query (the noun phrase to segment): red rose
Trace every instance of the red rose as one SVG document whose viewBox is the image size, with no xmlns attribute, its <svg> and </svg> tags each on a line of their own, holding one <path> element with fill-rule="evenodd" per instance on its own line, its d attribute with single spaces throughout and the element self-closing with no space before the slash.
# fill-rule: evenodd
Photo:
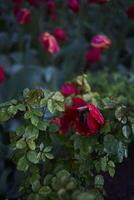
<svg viewBox="0 0 134 200">
<path fill-rule="evenodd" d="M 0 65 L 0 82 L 3 82 L 5 79 L 5 73 L 4 69 L 2 65 Z"/>
<path fill-rule="evenodd" d="M 111 45 L 111 40 L 105 35 L 95 35 L 91 40 L 91 45 L 92 47 L 105 49 L 110 47 Z"/>
<path fill-rule="evenodd" d="M 76 88 L 70 83 L 66 83 L 61 87 L 60 92 L 64 95 L 62 96 L 67 97 L 73 94 L 78 94 L 78 92 Z"/>
<path fill-rule="evenodd" d="M 54 35 L 56 39 L 60 42 L 62 42 L 66 41 L 66 39 L 67 37 L 65 32 L 62 28 L 58 27 L 54 29 Z"/>
<path fill-rule="evenodd" d="M 132 6 L 129 6 L 126 12 L 129 19 L 134 19 L 134 4 L 130 5 Z"/>
<path fill-rule="evenodd" d="M 72 101 L 72 106 L 69 106 L 67 107 L 63 117 L 61 118 L 60 123 L 60 130 L 62 133 L 63 134 L 67 132 L 70 126 L 71 124 L 77 132 L 81 135 L 86 136 L 95 135 L 104 123 L 104 118 L 100 111 L 96 106 L 91 103 L 86 103 L 83 99 L 79 98 L 73 98 Z"/>
<path fill-rule="evenodd" d="M 43 32 L 39 38 L 39 41 L 41 44 L 43 48 L 47 49 L 50 53 L 55 54 L 59 52 L 60 50 L 59 44 L 58 43 L 54 36 L 47 32 L 44 32 L 44 34 Z"/>
<path fill-rule="evenodd" d="M 101 49 L 99 48 L 92 48 L 86 53 L 85 57 L 86 61 L 90 63 L 95 63 L 99 61 L 101 56 Z"/>
<path fill-rule="evenodd" d="M 21 10 L 20 8 L 16 14 L 17 21 L 21 24 L 27 24 L 31 22 L 31 14 L 30 10 L 26 8 L 22 8 Z"/>
<path fill-rule="evenodd" d="M 80 8 L 80 4 L 79 0 L 68 0 L 68 5 L 69 7 L 73 12 L 78 13 Z"/>
</svg>

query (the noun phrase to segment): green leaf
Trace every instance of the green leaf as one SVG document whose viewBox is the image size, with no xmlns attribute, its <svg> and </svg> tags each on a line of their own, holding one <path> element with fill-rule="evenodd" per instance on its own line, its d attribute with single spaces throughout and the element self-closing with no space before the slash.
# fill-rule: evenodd
<svg viewBox="0 0 134 200">
<path fill-rule="evenodd" d="M 0 109 L 0 122 L 2 122 L 6 121 L 10 119 L 10 115 L 9 114 L 5 108 L 1 108 L 3 109 Z"/>
<path fill-rule="evenodd" d="M 9 107 L 7 111 L 8 111 L 9 114 L 11 114 L 15 115 L 17 112 L 17 107 L 12 105 L 12 106 Z"/>
<path fill-rule="evenodd" d="M 37 178 L 37 180 L 35 180 L 31 183 L 32 185 L 32 191 L 34 192 L 38 192 L 40 188 L 41 184 L 40 186 L 40 182 Z"/>
<path fill-rule="evenodd" d="M 64 97 L 60 92 L 56 92 L 52 97 L 53 100 L 61 102 L 64 102 Z"/>
<path fill-rule="evenodd" d="M 50 123 L 50 125 L 48 131 L 51 133 L 56 133 L 59 129 L 59 125 L 55 123 Z"/>
<path fill-rule="evenodd" d="M 28 127 L 27 125 L 25 132 L 25 136 L 27 140 L 32 139 L 37 139 L 39 135 L 39 130 L 35 127 L 31 125 L 29 125 Z"/>
<path fill-rule="evenodd" d="M 45 147 L 45 148 L 43 152 L 46 153 L 50 152 L 52 150 L 52 146 L 49 146 Z"/>
<path fill-rule="evenodd" d="M 101 170 L 105 172 L 106 171 L 107 163 L 107 159 L 108 158 L 105 157 L 101 158 Z"/>
<path fill-rule="evenodd" d="M 28 141 L 27 139 L 27 144 L 30 150 L 35 150 L 36 148 L 36 144 L 34 140 L 33 139 L 29 139 Z"/>
<path fill-rule="evenodd" d="M 124 137 L 128 139 L 131 133 L 131 130 L 129 126 L 127 125 L 125 126 L 124 127 L 123 125 L 122 130 Z"/>
<path fill-rule="evenodd" d="M 51 159 L 49 160 L 53 159 L 54 159 L 54 158 L 53 154 L 49 153 L 45 153 L 46 158 Z"/>
<path fill-rule="evenodd" d="M 102 175 L 99 175 L 95 176 L 95 186 L 98 188 L 102 188 L 104 185 L 104 179 Z"/>
<path fill-rule="evenodd" d="M 25 143 L 24 139 L 21 139 L 17 141 L 16 146 L 17 149 L 24 149 L 26 146 L 26 141 Z"/>
<path fill-rule="evenodd" d="M 22 136 L 25 132 L 25 126 L 20 126 L 22 127 L 18 127 L 16 130 L 16 135 L 18 136 Z"/>
<path fill-rule="evenodd" d="M 38 153 L 35 151 L 28 151 L 27 154 L 27 158 L 30 162 L 35 164 L 39 163 Z"/>
<path fill-rule="evenodd" d="M 35 116 L 32 116 L 31 118 L 31 122 L 34 126 L 38 126 L 39 120 L 39 118 Z"/>
<path fill-rule="evenodd" d="M 114 136 L 109 134 L 110 135 L 106 135 L 104 138 L 104 145 L 105 151 L 109 154 L 117 154 L 118 150 L 118 141 Z"/>
<path fill-rule="evenodd" d="M 84 192 L 80 194 L 79 193 L 77 200 L 96 200 L 96 195 L 91 193 Z"/>
<path fill-rule="evenodd" d="M 108 167 L 108 171 L 111 177 L 114 177 L 115 173 L 115 169 L 111 167 Z"/>
<path fill-rule="evenodd" d="M 53 113 L 54 113 L 55 107 L 54 109 L 54 105 L 52 99 L 49 99 L 47 103 L 47 107 L 50 112 Z"/>
<path fill-rule="evenodd" d="M 48 125 L 49 125 L 48 121 L 39 121 L 38 125 L 37 126 L 38 129 L 42 131 L 46 131 Z"/>
<path fill-rule="evenodd" d="M 17 107 L 17 109 L 21 111 L 25 111 L 26 109 L 25 105 L 23 104 L 18 104 Z"/>
<path fill-rule="evenodd" d="M 29 167 L 26 157 L 24 157 L 24 156 L 20 158 L 17 164 L 17 169 L 21 171 L 27 171 Z"/>
<path fill-rule="evenodd" d="M 51 188 L 48 186 L 44 186 L 40 188 L 39 193 L 40 195 L 45 196 L 49 195 L 51 192 Z"/>
</svg>

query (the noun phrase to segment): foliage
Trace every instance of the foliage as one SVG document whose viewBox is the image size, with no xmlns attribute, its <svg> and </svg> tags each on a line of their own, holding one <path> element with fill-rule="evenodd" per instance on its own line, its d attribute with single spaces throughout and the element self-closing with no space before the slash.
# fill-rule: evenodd
<svg viewBox="0 0 134 200">
<path fill-rule="evenodd" d="M 79 135 L 73 128 L 65 135 L 60 135 L 58 124 L 53 123 L 51 119 L 62 115 L 64 111 L 64 103 L 70 101 L 74 95 L 64 98 L 60 92 L 51 92 L 46 90 L 40 89 L 29 90 L 25 88 L 22 99 L 16 100 L 12 100 L 6 103 L 0 105 L 1 112 L 0 120 L 2 124 L 17 117 L 22 123 L 17 127 L 15 131 L 9 131 L 10 137 L 10 148 L 12 148 L 12 153 L 11 157 L 13 162 L 17 164 L 17 168 L 20 172 L 21 182 L 19 198 L 22 199 L 59 199 L 72 199 L 76 200 L 91 199 L 101 200 L 105 194 L 103 172 L 107 172 L 110 176 L 114 177 L 116 164 L 122 162 L 127 155 L 128 145 L 131 141 L 133 137 L 133 127 L 134 120 L 133 111 L 130 107 L 126 107 L 123 103 L 117 99 L 107 98 L 102 98 L 94 92 L 91 92 L 90 88 L 87 83 L 85 75 L 77 77 L 78 78 L 72 82 L 80 83 L 83 79 L 86 84 L 88 91 L 83 84 L 81 89 L 85 92 L 78 95 L 85 99 L 86 101 L 90 101 L 100 108 L 104 115 L 105 119 L 105 124 L 97 134 L 86 137 Z"/>
<path fill-rule="evenodd" d="M 133 68 L 134 58 L 134 51 L 133 46 L 134 40 L 133 11 L 132 0 L 102 0 L 104 4 L 100 4 L 101 0 L 83 0 L 79 1 L 43 0 L 5 0 L 0 0 L 0 94 L 0 101 L 5 103 L 0 103 L 0 198 L 16 199 L 33 199 L 37 200 L 44 199 L 51 200 L 55 199 L 92 200 L 102 200 L 107 194 L 104 187 L 105 183 L 104 176 L 108 173 L 112 178 L 115 174 L 117 165 L 123 161 L 127 156 L 128 146 L 133 139 L 134 129 L 134 114 L 133 103 L 134 95 L 133 91 L 134 85 Z M 73 121 L 70 122 L 69 130 L 63 134 L 61 127 L 60 121 L 66 114 L 67 107 L 72 106 L 72 98 L 79 97 L 89 104 L 92 103 L 99 108 L 105 119 L 105 125 L 94 134 L 87 137 L 81 136 L 73 125 Z M 63 91 L 58 89 L 63 85 L 63 89 L 67 88 L 68 83 L 72 91 L 71 95 L 65 97 Z M 103 35 L 103 40 L 100 48 L 93 48 L 97 45 L 96 38 L 100 38 Z M 78 116 L 80 122 L 85 123 L 85 119 L 86 111 Z M 64 85 L 64 81 L 70 81 Z M 70 2 L 77 2 L 74 5 Z M 82 74 L 76 78 L 73 77 Z M 45 41 L 47 36 L 47 44 Z M 82 75 L 86 72 L 87 75 Z"/>
</svg>

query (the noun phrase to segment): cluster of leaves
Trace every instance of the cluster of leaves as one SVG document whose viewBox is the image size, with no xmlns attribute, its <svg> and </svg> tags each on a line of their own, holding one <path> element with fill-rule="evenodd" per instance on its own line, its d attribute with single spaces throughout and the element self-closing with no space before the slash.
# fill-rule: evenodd
<svg viewBox="0 0 134 200">
<path fill-rule="evenodd" d="M 41 89 L 35 89 L 33 90 L 25 89 L 22 98 L 18 100 L 12 100 L 6 103 L 0 105 L 0 121 L 3 125 L 7 121 L 12 120 L 15 118 L 19 119 L 20 125 L 13 131 L 9 130 L 10 138 L 10 146 L 12 150 L 11 158 L 16 165 L 20 173 L 21 182 L 19 192 L 19 198 L 31 200 L 31 199 L 40 200 L 46 198 L 52 200 L 56 199 L 91 200 L 102 200 L 104 195 L 106 195 L 104 187 L 104 181 L 103 174 L 108 172 L 111 177 L 114 177 L 116 164 L 122 162 L 127 156 L 128 145 L 133 138 L 134 130 L 134 118 L 133 109 L 125 106 L 122 101 L 115 98 L 107 97 L 101 98 L 98 93 L 91 91 L 86 79 L 86 75 L 77 77 L 76 82 L 81 84 L 84 79 L 83 90 L 85 93 L 81 97 L 87 101 L 91 101 L 102 110 L 105 117 L 105 124 L 97 134 L 89 137 L 83 137 L 77 133 L 72 129 L 66 135 L 60 135 L 59 126 L 51 121 L 55 116 L 60 116 L 64 113 L 65 105 L 64 107 L 65 100 L 60 92 L 52 92 Z M 69 102 L 72 97 L 68 97 Z"/>
</svg>

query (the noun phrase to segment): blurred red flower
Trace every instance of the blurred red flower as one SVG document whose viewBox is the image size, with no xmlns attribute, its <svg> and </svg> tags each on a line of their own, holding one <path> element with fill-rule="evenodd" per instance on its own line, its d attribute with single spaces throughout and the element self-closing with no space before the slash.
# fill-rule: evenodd
<svg viewBox="0 0 134 200">
<path fill-rule="evenodd" d="M 30 10 L 26 8 L 21 8 L 23 9 L 18 9 L 17 13 L 16 11 L 16 15 L 17 21 L 21 24 L 27 24 L 31 22 L 31 14 Z"/>
<path fill-rule="evenodd" d="M 129 19 L 134 19 L 134 4 L 130 5 L 132 6 L 129 6 L 126 12 Z"/>
<path fill-rule="evenodd" d="M 101 49 L 99 48 L 92 48 L 86 53 L 85 58 L 86 62 L 93 63 L 95 63 L 99 61 L 101 56 Z"/>
<path fill-rule="evenodd" d="M 105 49 L 110 47 L 112 42 L 111 41 L 106 35 L 95 35 L 91 40 L 91 45 L 92 47 Z"/>
<path fill-rule="evenodd" d="M 54 35 L 56 39 L 60 42 L 62 42 L 66 41 L 67 37 L 65 32 L 62 28 L 58 27 L 54 29 Z"/>
<path fill-rule="evenodd" d="M 43 48 L 47 49 L 50 53 L 55 54 L 59 52 L 60 50 L 59 44 L 58 43 L 54 36 L 47 32 L 45 32 L 41 34 L 39 38 L 39 41 Z"/>
<path fill-rule="evenodd" d="M 99 129 L 103 126 L 104 122 L 104 118 L 100 111 L 96 106 L 91 103 L 87 103 L 81 98 L 73 98 L 72 101 L 72 105 L 67 107 L 65 112 L 62 118 L 60 118 L 60 130 L 62 134 L 66 133 L 71 125 L 74 127 L 74 128 L 80 135 L 87 136 L 93 135 L 97 133 Z"/>
<path fill-rule="evenodd" d="M 5 73 L 4 69 L 2 65 L 0 65 L 0 82 L 3 82 L 5 79 Z"/>
<path fill-rule="evenodd" d="M 64 95 L 62 96 L 67 97 L 73 94 L 78 94 L 78 92 L 76 88 L 73 84 L 69 83 L 67 83 L 63 84 L 63 85 L 60 90 L 60 92 Z"/>
<path fill-rule="evenodd" d="M 78 13 L 80 8 L 80 1 L 78 0 L 68 0 L 68 5 L 71 10 L 76 13 Z"/>
</svg>

